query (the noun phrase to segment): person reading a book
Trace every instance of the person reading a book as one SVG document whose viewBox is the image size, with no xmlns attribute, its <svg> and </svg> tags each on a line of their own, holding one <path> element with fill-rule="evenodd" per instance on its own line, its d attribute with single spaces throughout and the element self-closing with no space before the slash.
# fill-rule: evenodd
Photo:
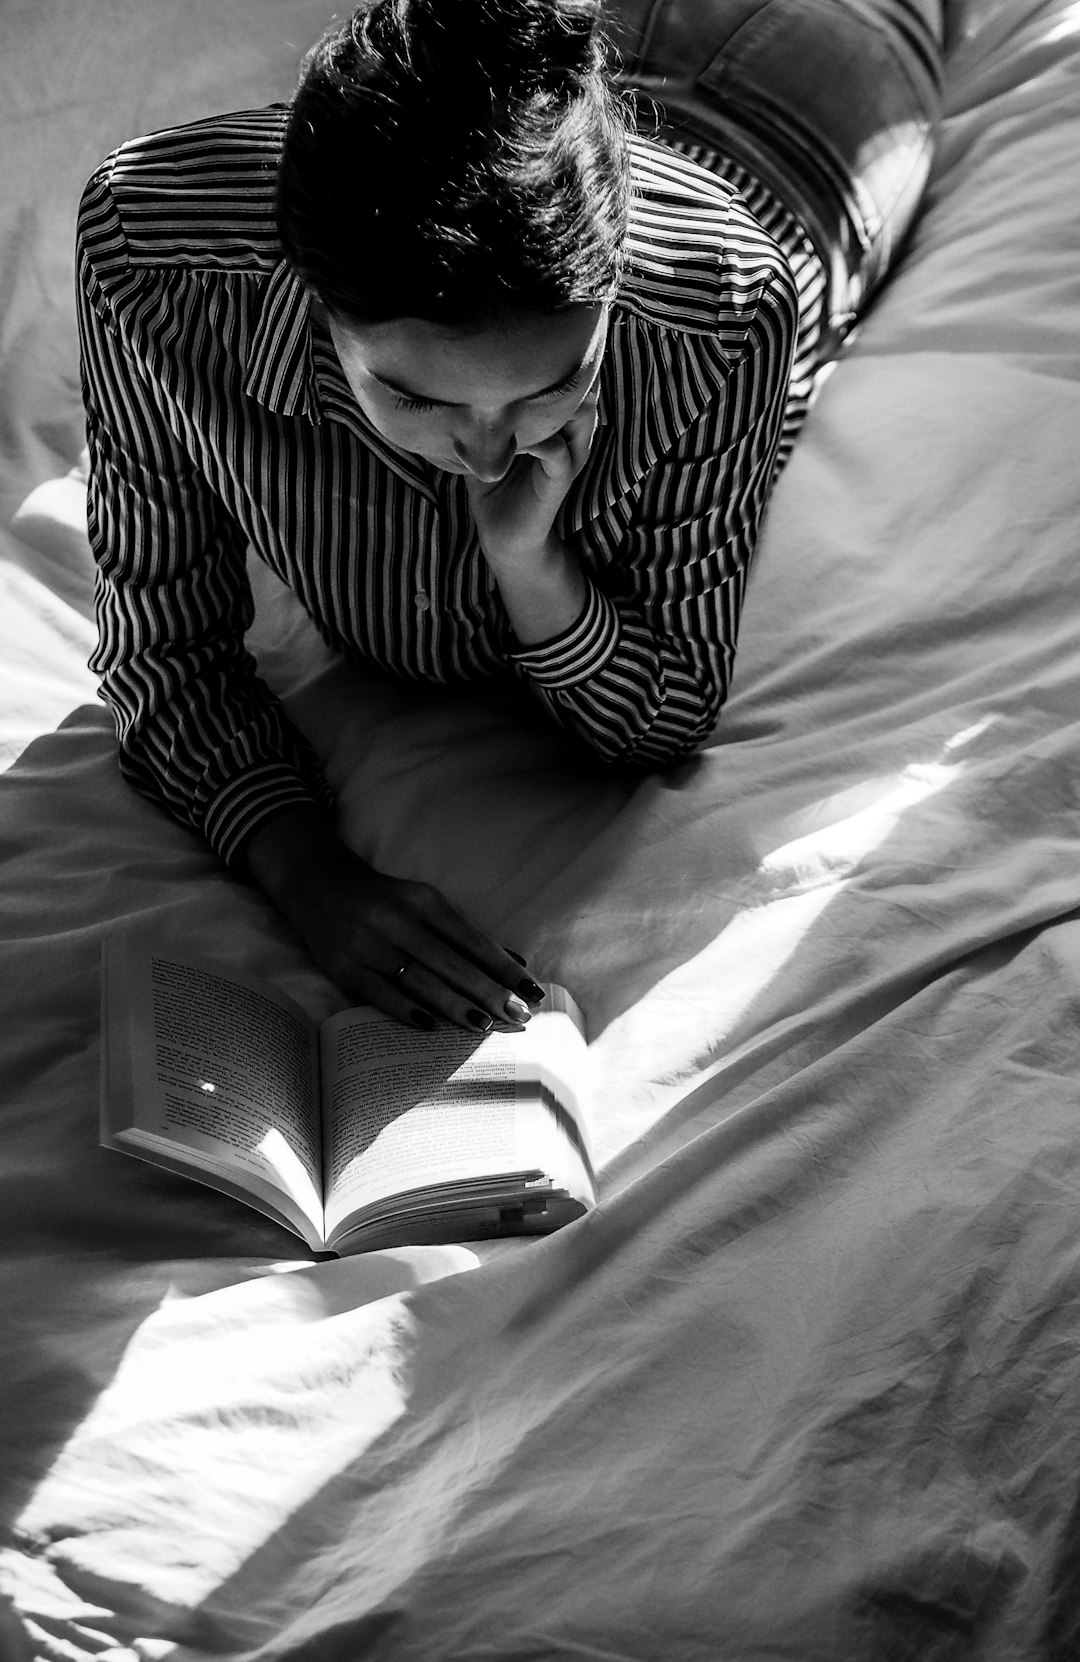
<svg viewBox="0 0 1080 1662">
<path fill-rule="evenodd" d="M 608 765 L 660 769 L 692 753 L 711 735 L 729 686 L 747 572 L 773 481 L 797 434 L 819 371 L 889 267 L 926 184 L 939 96 L 943 32 L 938 0 L 618 0 L 605 17 L 622 57 L 609 55 L 596 0 L 371 0 L 328 31 L 307 56 L 292 104 L 219 117 L 123 144 L 91 176 L 79 215 L 78 288 L 100 638 L 92 662 L 116 719 L 123 773 L 266 889 L 331 977 L 350 994 L 412 1024 L 524 1022 L 539 993 L 522 959 L 480 930 L 436 890 L 374 871 L 339 839 L 319 762 L 260 679 L 242 638 L 253 613 L 244 562 L 249 548 L 291 584 L 328 642 L 387 673 L 433 682 L 516 683 Z"/>
</svg>

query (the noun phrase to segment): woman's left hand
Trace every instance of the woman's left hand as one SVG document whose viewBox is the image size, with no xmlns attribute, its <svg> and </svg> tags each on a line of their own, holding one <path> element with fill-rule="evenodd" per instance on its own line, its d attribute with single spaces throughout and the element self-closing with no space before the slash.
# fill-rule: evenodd
<svg viewBox="0 0 1080 1662">
<path fill-rule="evenodd" d="M 495 572 L 533 559 L 547 545 L 557 513 L 573 481 L 585 463 L 596 428 L 597 402 L 595 393 L 584 401 L 572 418 L 557 433 L 519 453 L 503 478 L 491 484 L 467 475 L 465 482 L 482 550 Z"/>
</svg>

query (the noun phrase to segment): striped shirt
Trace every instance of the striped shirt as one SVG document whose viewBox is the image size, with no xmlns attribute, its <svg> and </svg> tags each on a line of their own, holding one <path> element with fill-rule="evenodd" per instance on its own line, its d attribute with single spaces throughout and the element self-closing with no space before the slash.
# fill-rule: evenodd
<svg viewBox="0 0 1080 1662">
<path fill-rule="evenodd" d="M 78 235 L 78 290 L 83 382 L 90 453 L 89 524 L 97 571 L 99 643 L 91 660 L 117 724 L 122 769 L 131 783 L 204 835 L 228 862 L 264 820 L 296 803 L 332 804 L 318 760 L 260 678 L 243 638 L 254 614 L 245 562 L 249 548 L 294 589 L 322 635 L 334 648 L 389 673 L 436 683 L 514 678 L 527 684 L 548 712 L 608 762 L 653 768 L 687 755 L 709 735 L 727 692 L 749 563 L 781 446 L 799 412 L 790 377 L 799 331 L 800 287 L 790 259 L 730 184 L 692 158 L 643 138 L 632 140 L 633 194 L 625 276 L 612 309 L 600 378 L 596 437 L 555 523 L 586 577 L 587 598 L 577 622 L 553 640 L 526 647 L 516 639 L 473 528 L 463 481 L 389 445 L 363 416 L 308 295 L 282 259 L 274 224 L 275 172 L 287 111 L 277 106 L 218 118 L 126 143 L 98 167 L 84 192 Z"/>
</svg>

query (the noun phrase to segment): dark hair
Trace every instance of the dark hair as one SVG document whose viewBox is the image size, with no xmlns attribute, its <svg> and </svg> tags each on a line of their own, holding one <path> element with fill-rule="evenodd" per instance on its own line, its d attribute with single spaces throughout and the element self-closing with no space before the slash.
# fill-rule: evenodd
<svg viewBox="0 0 1080 1662">
<path fill-rule="evenodd" d="M 285 257 L 304 282 L 333 312 L 359 324 L 410 316 L 451 325 L 481 325 L 514 312 L 548 313 L 607 296 L 618 283 L 629 196 L 628 117 L 608 82 L 598 0 L 374 0 L 325 33 L 304 61 L 286 129 L 278 180 L 277 219 Z"/>
</svg>

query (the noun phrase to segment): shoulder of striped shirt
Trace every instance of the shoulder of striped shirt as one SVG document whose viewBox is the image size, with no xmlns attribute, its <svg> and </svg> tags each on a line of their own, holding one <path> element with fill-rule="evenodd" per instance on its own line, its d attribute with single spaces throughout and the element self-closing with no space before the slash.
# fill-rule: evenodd
<svg viewBox="0 0 1080 1662">
<path fill-rule="evenodd" d="M 281 104 L 214 117 L 128 140 L 103 161 L 93 178 L 107 184 L 130 265 L 207 270 L 244 275 L 269 275 L 280 262 L 281 252 L 275 224 L 276 169 L 288 109 Z"/>
<path fill-rule="evenodd" d="M 749 327 L 762 295 L 777 282 L 790 283 L 788 259 L 772 236 L 758 223 L 732 184 L 687 157 L 654 140 L 631 138 L 633 188 L 625 273 L 617 304 L 640 318 L 668 330 L 716 338 L 719 329 L 728 352 Z"/>
<path fill-rule="evenodd" d="M 123 263 L 131 267 L 199 270 L 254 277 L 270 275 L 282 258 L 274 218 L 276 167 L 288 110 L 283 104 L 212 117 L 129 140 L 104 160 L 96 176 L 108 185 L 124 249 Z M 688 158 L 653 140 L 631 137 L 632 193 L 625 274 L 616 303 L 620 309 L 665 330 L 712 335 L 721 320 L 731 326 L 734 287 L 747 298 L 785 261 L 777 245 L 749 214 L 741 211 L 735 187 Z M 731 261 L 738 260 L 740 283 L 731 283 Z M 761 273 L 759 282 L 747 282 L 748 267 Z"/>
</svg>

